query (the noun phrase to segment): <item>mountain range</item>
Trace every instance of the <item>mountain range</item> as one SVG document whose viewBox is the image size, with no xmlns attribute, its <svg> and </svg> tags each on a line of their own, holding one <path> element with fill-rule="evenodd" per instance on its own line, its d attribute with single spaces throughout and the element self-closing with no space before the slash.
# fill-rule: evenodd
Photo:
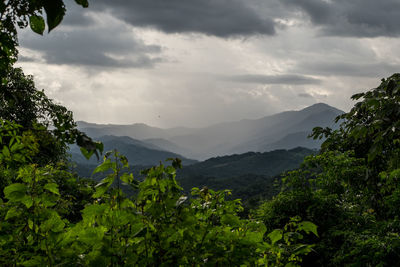
<svg viewBox="0 0 400 267">
<path fill-rule="evenodd" d="M 107 151 L 115 149 L 128 158 L 130 164 L 135 165 L 150 166 L 159 164 L 169 158 L 180 158 L 183 165 L 189 165 L 198 161 L 194 160 L 188 159 L 181 155 L 168 151 L 153 144 L 131 138 L 127 136 L 115 136 L 108 135 L 96 138 L 104 144 L 104 151 Z M 82 155 L 79 149 L 76 145 L 70 147 L 71 160 L 76 163 L 83 165 L 97 165 L 101 163 L 103 159 L 97 159 L 94 155 L 88 160 Z"/>
<path fill-rule="evenodd" d="M 298 147 L 290 150 L 281 149 L 265 152 L 251 152 L 211 158 L 207 160 L 189 165 L 178 171 L 177 178 L 185 189 L 189 189 L 195 186 L 197 187 L 208 186 L 214 189 L 222 189 L 227 188 L 232 189 L 236 189 L 235 181 L 250 185 L 255 177 L 259 182 L 261 177 L 269 181 L 274 177 L 287 171 L 298 168 L 306 156 L 317 153 L 313 150 L 305 148 Z M 246 179 L 234 179 L 239 177 L 246 177 Z M 220 184 L 222 187 L 218 188 Z"/>
<path fill-rule="evenodd" d="M 298 111 L 288 111 L 257 119 L 248 119 L 237 121 L 221 123 L 202 128 L 194 128 L 178 127 L 165 129 L 138 123 L 129 125 L 97 124 L 79 121 L 77 127 L 93 138 L 108 142 L 117 137 L 123 138 L 132 146 L 137 144 L 141 148 L 174 153 L 181 157 L 188 159 L 204 160 L 212 157 L 250 152 L 264 152 L 276 149 L 290 149 L 300 146 L 318 150 L 322 141 L 309 139 L 307 137 L 315 126 L 336 128 L 334 118 L 343 113 L 343 111 L 322 103 L 318 103 Z M 127 141 L 127 137 L 132 139 Z M 123 142 L 119 140 L 113 142 Z"/>
<path fill-rule="evenodd" d="M 82 121 L 78 122 L 78 128 L 95 139 L 103 142 L 105 151 L 116 149 L 127 157 L 131 166 L 130 170 L 138 180 L 143 178 L 139 171 L 164 161 L 168 158 L 182 158 L 183 169 L 177 171 L 177 179 L 187 193 L 194 187 L 201 187 L 206 186 L 215 190 L 232 189 L 232 197 L 242 199 L 247 210 L 251 208 L 261 199 L 269 199 L 279 191 L 274 183 L 280 183 L 282 172 L 298 168 L 305 157 L 315 153 L 323 140 L 315 140 L 307 138 L 315 126 L 337 128 L 334 119 L 344 112 L 321 102 L 298 111 L 288 111 L 258 119 L 237 121 L 221 123 L 202 128 L 190 128 L 180 127 L 165 129 L 149 126 L 145 124 L 120 125 L 87 123 Z M 94 169 L 100 162 L 93 156 L 88 162 L 81 154 L 77 146 L 71 146 L 70 150 L 73 160 L 76 164 L 75 170 L 81 177 L 90 177 L 96 180 L 103 179 L 103 174 L 92 175 Z M 130 189 L 125 188 L 128 194 L 133 194 Z"/>
<path fill-rule="evenodd" d="M 279 191 L 275 184 L 280 182 L 281 176 L 284 172 L 298 168 L 305 157 L 316 153 L 318 151 L 299 147 L 288 150 L 281 149 L 268 152 L 252 152 L 216 157 L 200 162 L 186 162 L 182 169 L 177 170 L 177 175 L 176 179 L 183 188 L 186 193 L 190 192 L 193 187 L 197 187 L 201 188 L 205 186 L 214 190 L 219 190 L 228 189 L 232 190 L 232 198 L 238 198 L 242 199 L 244 206 L 249 208 L 261 199 L 268 199 L 275 195 Z M 80 177 L 89 177 L 99 182 L 106 174 L 101 173 L 93 174 L 95 167 L 93 158 L 89 163 L 85 160 L 79 161 L 75 159 L 76 163 L 74 169 Z M 137 161 L 132 162 L 132 154 L 128 154 L 127 156 L 131 164 L 130 170 L 124 170 L 129 173 L 133 173 L 135 179 L 141 180 L 145 177 L 139 172 L 150 167 L 156 163 L 148 165 L 140 165 Z M 135 193 L 129 186 L 123 186 L 123 191 L 129 195 Z M 124 137 L 125 138 L 121 138 L 127 142 L 136 142 Z M 111 137 L 107 136 L 104 140 Z M 114 145 L 120 145 L 115 142 Z M 131 146 L 126 149 L 132 149 Z"/>
</svg>

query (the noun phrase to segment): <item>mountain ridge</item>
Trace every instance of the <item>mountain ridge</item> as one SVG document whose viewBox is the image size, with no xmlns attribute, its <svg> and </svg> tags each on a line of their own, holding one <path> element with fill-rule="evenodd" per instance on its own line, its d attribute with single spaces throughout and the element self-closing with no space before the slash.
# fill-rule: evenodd
<svg viewBox="0 0 400 267">
<path fill-rule="evenodd" d="M 95 138 L 106 135 L 123 136 L 127 136 L 141 141 L 150 140 L 150 142 L 164 150 L 180 154 L 185 157 L 199 160 L 203 160 L 211 157 L 237 153 L 244 153 L 248 151 L 253 151 L 264 152 L 276 148 L 276 144 L 282 144 L 284 148 L 289 149 L 303 144 L 311 148 L 319 147 L 320 141 L 307 140 L 306 136 L 317 126 L 336 128 L 334 121 L 335 117 L 343 113 L 343 111 L 323 103 L 318 103 L 299 110 L 286 111 L 255 119 L 245 119 L 236 121 L 224 122 L 201 128 L 188 128 L 184 127 L 164 128 L 153 127 L 142 123 L 137 123 L 128 125 L 106 124 L 108 125 L 97 124 L 93 124 L 81 121 L 77 122 L 79 128 L 90 136 Z M 286 139 L 290 146 L 284 144 Z M 294 135 L 301 132 L 304 134 Z"/>
<path fill-rule="evenodd" d="M 148 143 L 125 136 L 120 137 L 107 135 L 99 138 L 99 140 L 103 143 L 105 151 L 109 150 L 116 149 L 122 154 L 127 157 L 129 162 L 134 165 L 156 165 L 164 161 L 169 158 L 180 158 L 183 165 L 189 165 L 197 162 L 197 161 L 185 157 L 179 154 L 164 150 L 163 149 Z M 97 165 L 101 163 L 101 160 L 97 160 L 94 156 L 90 160 L 86 160 L 80 152 L 78 147 L 75 145 L 70 146 L 70 152 L 72 156 L 71 160 L 77 163 L 88 165 Z"/>
</svg>

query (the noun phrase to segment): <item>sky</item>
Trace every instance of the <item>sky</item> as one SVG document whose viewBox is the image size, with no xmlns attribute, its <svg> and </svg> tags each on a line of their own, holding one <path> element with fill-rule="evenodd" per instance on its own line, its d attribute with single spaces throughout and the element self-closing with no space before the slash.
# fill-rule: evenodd
<svg viewBox="0 0 400 267">
<path fill-rule="evenodd" d="M 89 0 L 89 8 L 85 9 L 67 0 L 67 13 L 61 25 L 48 34 L 41 36 L 28 29 L 19 31 L 20 51 L 18 65 L 24 69 L 25 73 L 34 75 L 36 87 L 44 90 L 49 97 L 73 111 L 75 120 L 84 120 L 89 122 L 121 124 L 142 123 L 165 128 L 178 126 L 201 127 L 221 122 L 245 119 L 255 119 L 287 110 L 298 110 L 316 103 L 323 102 L 347 112 L 354 104 L 350 99 L 353 94 L 377 87 L 382 79 L 400 71 L 400 0 L 158 0 Z"/>
</svg>

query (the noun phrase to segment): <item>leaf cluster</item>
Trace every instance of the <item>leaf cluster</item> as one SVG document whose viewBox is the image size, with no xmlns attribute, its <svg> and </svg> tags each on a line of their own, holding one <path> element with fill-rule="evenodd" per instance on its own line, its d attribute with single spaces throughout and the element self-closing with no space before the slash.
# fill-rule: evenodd
<svg viewBox="0 0 400 267">
<path fill-rule="evenodd" d="M 19 167 L 17 174 L 4 189 L 4 195 L 0 204 L 0 247 L 1 254 L 0 263 L 4 265 L 41 266 L 53 265 L 68 266 L 91 265 L 110 266 L 137 266 L 238 265 L 257 266 L 266 265 L 283 266 L 287 264 L 294 266 L 300 262 L 303 256 L 312 251 L 312 246 L 301 242 L 306 234 L 317 235 L 316 226 L 309 222 L 294 219 L 283 228 L 267 234 L 265 224 L 253 219 L 241 219 L 237 213 L 243 210 L 240 200 L 227 200 L 230 190 L 216 191 L 206 188 L 194 188 L 189 196 L 184 194 L 176 179 L 176 169 L 180 167 L 180 161 L 173 158 L 171 166 L 158 165 L 144 171 L 145 179 L 139 183 L 131 174 L 122 171 L 129 167 L 127 159 L 116 151 L 112 151 L 105 154 L 103 162 L 93 172 L 107 174 L 96 186 L 92 187 L 86 183 L 77 185 L 78 181 L 65 171 L 50 166 L 40 167 L 31 163 Z M 138 192 L 132 197 L 125 196 L 121 189 L 122 183 L 130 186 Z M 81 203 L 80 217 L 71 211 L 73 203 L 77 201 Z M 78 199 L 71 193 L 71 189 L 80 192 L 84 199 Z"/>
<path fill-rule="evenodd" d="M 63 0 L 5 0 L 0 3 L 0 72 L 1 76 L 16 62 L 18 54 L 17 48 L 18 44 L 17 28 L 25 28 L 30 25 L 31 30 L 39 34 L 43 34 L 47 23 L 48 30 L 49 32 L 60 24 L 66 12 L 65 4 Z M 83 7 L 88 7 L 88 0 L 74 0 L 77 4 Z"/>
<path fill-rule="evenodd" d="M 307 157 L 300 169 L 288 173 L 283 180 L 282 191 L 273 200 L 264 202 L 255 213 L 256 217 L 264 221 L 268 229 L 282 227 L 289 218 L 297 215 L 318 225 L 320 239 L 307 241 L 315 244 L 315 253 L 311 253 L 304 258 L 305 265 L 340 266 L 396 266 L 400 258 L 400 244 L 398 240 L 400 228 L 399 214 L 400 194 L 399 150 L 400 96 L 400 74 L 395 74 L 386 79 L 376 88 L 364 93 L 356 94 L 352 98 L 359 101 L 350 111 L 337 117 L 336 122 L 342 122 L 338 130 L 316 127 L 312 135 L 315 138 L 326 138 L 319 155 Z"/>
</svg>

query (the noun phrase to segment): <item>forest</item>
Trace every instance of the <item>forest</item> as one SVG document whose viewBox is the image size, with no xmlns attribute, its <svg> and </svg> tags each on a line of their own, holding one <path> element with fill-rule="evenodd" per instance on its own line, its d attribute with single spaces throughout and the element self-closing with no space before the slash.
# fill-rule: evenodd
<svg viewBox="0 0 400 267">
<path fill-rule="evenodd" d="M 130 169 L 127 158 L 115 150 L 103 152 L 103 145 L 78 130 L 71 111 L 56 103 L 35 87 L 32 76 L 25 75 L 22 69 L 15 67 L 18 56 L 18 28 L 30 27 L 35 33 L 42 34 L 47 24 L 49 32 L 61 22 L 66 10 L 62 0 L 19 0 L 1 2 L 0 63 L 1 82 L 0 100 L 0 265 L 5 266 L 397 266 L 400 259 L 400 164 L 400 73 L 381 80 L 379 87 L 351 96 L 356 103 L 350 111 L 337 117 L 340 127 L 335 129 L 315 127 L 310 138 L 325 139 L 318 154 L 307 156 L 299 168 L 281 175 L 280 188 L 274 197 L 259 201 L 248 213 L 244 213 L 241 199 L 231 199 L 231 190 L 214 191 L 206 186 L 185 192 L 176 179 L 181 167 L 181 160 L 177 158 L 168 159 L 169 164 L 160 164 L 142 171 L 143 180 L 126 171 Z M 91 172 L 103 178 L 98 182 L 80 177 L 70 169 L 67 150 L 70 144 L 77 144 L 85 158 L 98 157 L 104 161 Z M 135 193 L 128 196 L 121 190 L 122 186 L 129 187 Z M 88 7 L 87 0 L 75 0 L 79 6 Z"/>
</svg>

